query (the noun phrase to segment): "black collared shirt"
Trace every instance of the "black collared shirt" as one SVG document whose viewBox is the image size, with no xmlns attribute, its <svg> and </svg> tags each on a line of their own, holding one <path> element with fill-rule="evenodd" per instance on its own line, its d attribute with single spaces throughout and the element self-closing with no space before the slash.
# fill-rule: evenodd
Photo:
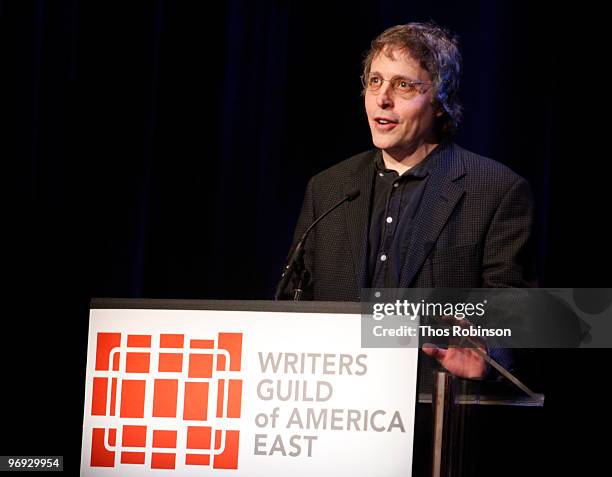
<svg viewBox="0 0 612 477">
<path fill-rule="evenodd" d="M 380 151 L 376 157 L 376 169 L 373 190 L 368 241 L 368 281 L 371 288 L 398 288 L 400 273 L 411 237 L 414 222 L 427 182 L 429 171 L 441 147 L 437 146 L 423 161 L 400 175 L 395 171 L 386 168 Z"/>
</svg>

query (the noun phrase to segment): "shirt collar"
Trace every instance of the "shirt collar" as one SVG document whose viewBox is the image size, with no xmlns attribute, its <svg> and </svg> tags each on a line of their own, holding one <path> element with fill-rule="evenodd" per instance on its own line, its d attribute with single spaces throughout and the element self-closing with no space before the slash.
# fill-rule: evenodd
<svg viewBox="0 0 612 477">
<path fill-rule="evenodd" d="M 418 178 L 423 178 L 428 175 L 437 158 L 441 155 L 441 153 L 447 146 L 448 142 L 443 141 L 428 154 L 420 163 L 408 170 L 399 177 L 405 177 L 410 176 Z M 379 149 L 375 157 L 376 172 L 389 173 L 393 173 L 397 174 L 397 172 L 390 169 L 386 168 L 382 155 L 382 150 Z"/>
</svg>

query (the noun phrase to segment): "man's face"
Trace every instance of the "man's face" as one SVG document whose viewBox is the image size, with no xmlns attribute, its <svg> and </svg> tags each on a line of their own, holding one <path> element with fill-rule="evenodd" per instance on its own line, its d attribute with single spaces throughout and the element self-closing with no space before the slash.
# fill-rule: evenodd
<svg viewBox="0 0 612 477">
<path fill-rule="evenodd" d="M 370 76 L 375 75 L 384 81 L 379 90 L 374 92 L 367 88 L 365 95 L 365 106 L 374 145 L 386 152 L 397 160 L 401 160 L 419 150 L 425 144 L 435 143 L 434 125 L 436 114 L 436 110 L 432 104 L 433 88 L 429 85 L 424 85 L 412 94 L 401 95 L 394 91 L 391 80 L 395 78 L 404 78 L 408 81 L 419 81 L 425 83 L 431 83 L 430 75 L 408 54 L 399 50 L 393 50 L 393 57 L 389 58 L 383 50 L 372 62 L 370 70 Z"/>
</svg>

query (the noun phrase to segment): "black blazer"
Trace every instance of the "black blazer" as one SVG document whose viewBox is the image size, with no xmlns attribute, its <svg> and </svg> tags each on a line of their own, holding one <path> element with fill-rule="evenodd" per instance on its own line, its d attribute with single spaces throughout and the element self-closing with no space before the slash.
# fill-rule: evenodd
<svg viewBox="0 0 612 477">
<path fill-rule="evenodd" d="M 535 286 L 534 248 L 532 233 L 534 211 L 531 191 L 527 181 L 502 164 L 465 150 L 452 142 L 440 145 L 432 165 L 420 207 L 415 219 L 414 231 L 401 268 L 399 286 L 428 288 L 523 287 Z M 381 154 L 380 150 L 374 149 L 352 157 L 316 175 L 309 181 L 294 237 L 294 244 L 313 221 L 350 191 L 357 189 L 361 192 L 357 198 L 340 206 L 313 229 L 305 245 L 305 264 L 310 273 L 310 280 L 305 291 L 304 299 L 340 301 L 360 301 L 360 288 L 367 288 L 367 243 L 376 154 Z"/>
</svg>

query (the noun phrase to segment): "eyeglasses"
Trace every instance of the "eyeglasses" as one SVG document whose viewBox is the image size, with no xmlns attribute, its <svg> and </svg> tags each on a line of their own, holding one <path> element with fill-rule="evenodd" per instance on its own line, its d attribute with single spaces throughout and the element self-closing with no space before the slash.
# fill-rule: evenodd
<svg viewBox="0 0 612 477">
<path fill-rule="evenodd" d="M 385 80 L 380 76 L 376 74 L 372 74 L 368 76 L 362 75 L 361 79 L 363 87 L 374 94 L 378 94 L 384 82 L 386 81 L 390 82 L 394 93 L 404 98 L 410 98 L 417 92 L 421 94 L 426 91 L 426 86 L 431 86 L 431 83 L 415 80 L 411 80 L 401 77 L 395 77 L 389 80 Z"/>
</svg>

